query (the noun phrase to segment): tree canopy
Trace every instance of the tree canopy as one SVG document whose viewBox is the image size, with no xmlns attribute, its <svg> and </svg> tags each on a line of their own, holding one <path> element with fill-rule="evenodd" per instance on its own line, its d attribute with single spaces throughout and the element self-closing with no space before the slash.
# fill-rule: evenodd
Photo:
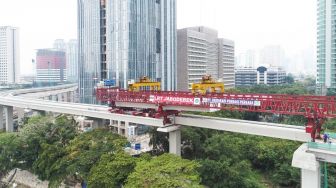
<svg viewBox="0 0 336 188">
<path fill-rule="evenodd" d="M 146 188 L 153 187 L 181 187 L 185 188 L 194 187 L 200 187 L 200 178 L 197 169 L 200 165 L 195 161 L 191 161 L 184 159 L 172 154 L 164 154 L 153 158 L 148 161 L 142 159 L 136 166 L 134 172 L 130 174 L 127 180 L 126 188 L 135 188 L 142 187 Z"/>
</svg>

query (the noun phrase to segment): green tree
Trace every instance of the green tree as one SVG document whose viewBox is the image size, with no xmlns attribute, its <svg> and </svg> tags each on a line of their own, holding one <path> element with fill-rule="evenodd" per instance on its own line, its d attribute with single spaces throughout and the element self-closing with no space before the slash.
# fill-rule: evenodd
<svg viewBox="0 0 336 188">
<path fill-rule="evenodd" d="M 292 74 L 288 74 L 285 78 L 286 83 L 291 84 L 295 83 L 294 82 L 294 78 Z"/>
<path fill-rule="evenodd" d="M 259 183 L 257 178 L 255 178 L 254 174 L 251 169 L 250 161 L 240 161 L 232 164 L 226 160 L 222 160 L 218 161 L 205 159 L 201 161 L 201 165 L 200 171 L 202 179 L 203 184 L 213 188 L 220 188 L 224 187 L 229 188 L 237 188 L 235 187 L 244 188 L 251 188 L 264 187 Z"/>
<path fill-rule="evenodd" d="M 22 149 L 21 147 L 21 143 L 16 133 L 0 133 L 0 179 L 6 175 L 9 171 L 16 167 L 19 167 L 20 163 L 21 153 Z"/>
<path fill-rule="evenodd" d="M 183 158 L 189 159 L 193 159 L 202 158 L 204 154 L 204 150 L 202 146 L 203 143 L 214 134 L 216 133 L 217 135 L 218 131 L 209 129 L 196 128 L 192 127 L 182 127 L 181 132 L 181 140 L 182 146 L 181 151 Z"/>
<path fill-rule="evenodd" d="M 72 140 L 65 148 L 65 153 L 63 157 L 58 159 L 53 166 L 50 173 L 54 175 L 50 179 L 50 187 L 56 187 L 63 181 L 68 177 L 73 177 L 76 181 L 80 182 L 88 180 L 90 172 L 92 167 L 96 164 L 103 154 L 110 154 L 116 152 L 121 151 L 128 141 L 123 137 L 117 134 L 112 133 L 104 129 L 94 129 L 94 130 L 79 135 Z"/>
<path fill-rule="evenodd" d="M 178 187 L 184 188 L 195 187 L 200 187 L 200 178 L 197 169 L 200 166 L 197 162 L 184 159 L 172 154 L 164 154 L 154 158 L 149 161 L 143 160 L 137 163 L 135 171 L 128 176 L 127 183 L 125 186 L 127 188 L 135 188 L 142 187 L 146 188 L 153 187 L 153 188 L 160 187 L 165 187 L 169 188 Z"/>
<path fill-rule="evenodd" d="M 48 172 L 51 164 L 50 161 L 55 161 L 59 157 L 62 152 L 64 147 L 76 136 L 76 127 L 74 122 L 65 116 L 60 116 L 55 119 L 49 116 L 44 117 L 40 116 L 38 117 L 34 117 L 28 120 L 28 124 L 23 127 L 19 134 L 21 139 L 24 144 L 25 151 L 24 156 L 25 165 L 26 169 L 32 169 L 40 178 L 44 179 L 48 177 Z"/>
<path fill-rule="evenodd" d="M 119 152 L 115 154 L 103 154 L 100 159 L 97 165 L 94 166 L 91 170 L 89 175 L 88 182 L 89 187 L 105 188 L 112 187 L 118 187 L 123 184 L 124 184 L 128 176 L 134 169 L 136 163 L 135 158 L 123 152 Z"/>
</svg>

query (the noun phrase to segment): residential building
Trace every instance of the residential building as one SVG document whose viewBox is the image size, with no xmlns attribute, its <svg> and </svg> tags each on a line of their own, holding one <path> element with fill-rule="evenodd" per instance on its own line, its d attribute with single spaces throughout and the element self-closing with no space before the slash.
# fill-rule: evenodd
<svg viewBox="0 0 336 188">
<path fill-rule="evenodd" d="M 112 1 L 98 0 L 78 0 L 78 13 L 79 71 L 79 91 L 81 98 L 81 102 L 88 103 L 95 103 L 93 92 L 94 87 L 100 80 L 109 79 L 115 79 L 117 85 L 123 88 L 127 87 L 129 81 L 133 81 L 137 80 L 142 76 L 148 76 L 150 79 L 160 81 L 162 85 L 162 90 L 176 90 L 176 0 L 149 0 L 145 1 L 125 0 L 116 0 Z"/>
<path fill-rule="evenodd" d="M 177 56 L 177 90 L 183 91 L 187 91 L 191 89 L 191 84 L 194 83 L 200 82 L 205 74 L 211 75 L 213 79 L 223 82 L 226 88 L 230 88 L 234 87 L 234 42 L 226 39 L 218 38 L 218 32 L 213 29 L 201 26 L 197 27 L 191 27 L 177 30 L 177 49 L 178 47 Z"/>
<path fill-rule="evenodd" d="M 72 39 L 67 42 L 66 42 L 62 39 L 56 39 L 54 42 L 53 47 L 56 49 L 58 49 L 65 52 L 66 54 L 66 58 L 67 76 L 66 80 L 69 82 L 73 82 L 74 83 L 78 82 L 78 43 L 76 39 Z"/>
<path fill-rule="evenodd" d="M 0 26 L 0 84 L 9 84 L 18 83 L 20 80 L 20 60 L 19 35 L 19 29 L 15 27 L 7 26 Z"/>
<path fill-rule="evenodd" d="M 236 87 L 246 86 L 259 85 L 257 84 L 274 85 L 278 85 L 285 84 L 286 82 L 286 71 L 284 70 L 280 67 L 269 67 L 267 68 L 263 66 L 261 66 L 257 68 L 246 67 L 236 68 L 235 71 L 235 83 Z"/>
<path fill-rule="evenodd" d="M 36 82 L 41 83 L 48 83 L 50 84 L 55 83 L 62 82 L 66 81 L 66 55 L 64 51 L 57 49 L 38 49 L 36 55 Z"/>
<path fill-rule="evenodd" d="M 319 94 L 326 94 L 327 90 L 335 95 L 336 92 L 336 55 L 335 57 L 336 49 L 336 38 L 334 34 L 336 31 L 336 2 L 331 0 L 318 0 L 317 9 L 317 70 L 317 80 L 316 78 L 317 92 Z"/>
</svg>

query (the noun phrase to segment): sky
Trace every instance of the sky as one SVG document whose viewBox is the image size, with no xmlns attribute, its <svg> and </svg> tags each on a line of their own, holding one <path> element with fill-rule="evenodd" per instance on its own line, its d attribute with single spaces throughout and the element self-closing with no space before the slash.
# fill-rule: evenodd
<svg viewBox="0 0 336 188">
<path fill-rule="evenodd" d="M 211 0 L 177 0 L 177 27 L 180 28 L 202 25 L 218 30 L 219 37 L 230 39 L 235 41 L 236 55 L 250 49 L 260 49 L 267 45 L 279 45 L 283 47 L 288 57 L 296 57 L 303 52 L 307 51 L 316 54 L 316 0 Z M 21 72 L 25 74 L 32 73 L 32 60 L 35 56 L 36 49 L 52 47 L 53 40 L 61 38 L 67 40 L 77 37 L 77 0 L 0 0 L 0 25 L 8 25 L 18 27 L 20 30 Z"/>
</svg>

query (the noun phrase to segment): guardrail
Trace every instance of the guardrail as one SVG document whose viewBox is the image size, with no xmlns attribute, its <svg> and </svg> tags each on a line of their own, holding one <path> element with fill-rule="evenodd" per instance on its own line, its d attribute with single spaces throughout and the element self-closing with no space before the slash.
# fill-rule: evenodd
<svg viewBox="0 0 336 188">
<path fill-rule="evenodd" d="M 312 142 L 308 142 L 308 149 L 317 149 L 331 151 L 336 152 L 336 145 L 331 143 L 322 143 Z"/>
</svg>

